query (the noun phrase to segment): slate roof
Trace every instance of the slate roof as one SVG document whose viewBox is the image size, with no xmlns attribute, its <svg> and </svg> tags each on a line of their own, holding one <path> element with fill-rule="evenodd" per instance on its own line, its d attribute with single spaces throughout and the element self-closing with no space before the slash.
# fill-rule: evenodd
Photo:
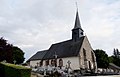
<svg viewBox="0 0 120 77">
<path fill-rule="evenodd" d="M 76 41 L 70 40 L 59 43 L 53 44 L 50 48 L 46 54 L 43 58 L 44 59 L 51 59 L 55 58 L 55 56 L 56 54 L 58 58 L 70 57 L 77 56 L 80 50 L 84 37 L 81 37 L 78 41 L 74 42 Z"/>
<path fill-rule="evenodd" d="M 47 52 L 47 50 L 42 50 L 44 51 L 39 51 L 28 60 L 28 61 L 35 60 L 40 60 L 44 57 Z"/>
<path fill-rule="evenodd" d="M 109 63 L 109 67 L 120 70 L 120 67 L 112 63 Z"/>
<path fill-rule="evenodd" d="M 52 44 L 52 46 L 47 50 L 43 51 L 39 51 L 28 60 L 28 61 L 35 60 L 45 59 L 43 60 L 48 59 L 54 59 L 56 54 L 57 56 L 57 58 L 61 58 L 70 57 L 78 56 L 80 49 L 82 45 L 83 41 L 85 37 L 85 36 L 82 37 L 78 39 L 80 40 L 76 41 L 72 40 L 73 39 L 62 42 L 54 44 Z"/>
</svg>

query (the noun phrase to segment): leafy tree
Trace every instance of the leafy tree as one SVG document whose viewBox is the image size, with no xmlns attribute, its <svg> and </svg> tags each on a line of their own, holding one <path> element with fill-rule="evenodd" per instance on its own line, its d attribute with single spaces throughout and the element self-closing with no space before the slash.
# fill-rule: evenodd
<svg viewBox="0 0 120 77">
<path fill-rule="evenodd" d="M 113 55 L 109 57 L 110 62 L 115 64 L 116 65 L 120 67 L 120 53 L 118 49 L 114 49 L 113 54 Z"/>
<path fill-rule="evenodd" d="M 13 54 L 12 51 L 12 46 L 13 48 L 12 44 L 8 44 L 7 42 L 8 41 L 2 38 L 4 37 L 1 37 L 0 40 L 0 61 L 6 60 L 7 62 L 12 63 L 13 60 L 12 55 Z"/>
<path fill-rule="evenodd" d="M 112 56 L 109 57 L 109 62 L 112 63 L 113 63 L 114 57 Z"/>
<path fill-rule="evenodd" d="M 118 49 L 116 49 L 117 55 L 120 55 L 119 53 L 120 53 Z"/>
<path fill-rule="evenodd" d="M 112 62 L 116 65 L 120 67 L 120 59 L 114 56 L 112 56 L 113 60 Z"/>
<path fill-rule="evenodd" d="M 7 40 L 3 39 L 3 37 L 1 37 L 0 40 L 0 61 L 4 61 L 5 60 L 9 63 L 14 63 L 15 60 L 17 64 L 19 64 L 23 62 L 24 60 L 24 53 L 20 48 L 16 47 L 11 44 L 7 43 Z"/>
<path fill-rule="evenodd" d="M 114 48 L 113 55 L 113 56 L 117 56 L 116 48 L 115 50 Z"/>
<path fill-rule="evenodd" d="M 114 49 L 113 54 L 113 56 L 120 59 L 120 53 L 118 49 Z"/>
<path fill-rule="evenodd" d="M 21 49 L 17 47 L 13 47 L 13 60 L 17 62 L 15 63 L 18 64 L 23 63 L 23 62 L 25 58 L 24 57 L 24 53 Z"/>
<path fill-rule="evenodd" d="M 109 64 L 109 60 L 108 56 L 105 51 L 99 49 L 95 49 L 97 50 L 94 50 L 96 56 L 96 60 L 97 62 L 98 68 L 107 68 Z"/>
</svg>

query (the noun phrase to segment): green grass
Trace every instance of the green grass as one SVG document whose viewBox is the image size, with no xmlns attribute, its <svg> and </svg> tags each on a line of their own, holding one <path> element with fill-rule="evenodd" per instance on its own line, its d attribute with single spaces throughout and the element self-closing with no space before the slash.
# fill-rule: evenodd
<svg viewBox="0 0 120 77">
<path fill-rule="evenodd" d="M 31 69 L 20 65 L 11 64 L 9 63 L 5 63 L 1 62 L 0 65 L 0 77 L 30 77 L 31 73 Z"/>
<path fill-rule="evenodd" d="M 0 63 L 7 66 L 8 66 L 19 69 L 31 69 L 20 65 L 18 65 L 7 63 Z"/>
</svg>

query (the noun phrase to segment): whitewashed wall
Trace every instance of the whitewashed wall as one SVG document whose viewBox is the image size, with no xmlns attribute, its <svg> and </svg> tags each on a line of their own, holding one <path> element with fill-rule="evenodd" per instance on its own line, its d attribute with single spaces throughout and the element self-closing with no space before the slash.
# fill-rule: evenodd
<svg viewBox="0 0 120 77">
<path fill-rule="evenodd" d="M 79 57 L 69 57 L 67 58 L 61 58 L 63 61 L 63 65 L 65 68 L 67 64 L 68 67 L 68 63 L 66 62 L 70 61 L 72 63 L 70 65 L 72 69 L 79 69 Z M 34 67 L 38 65 L 36 64 L 40 62 L 40 60 L 32 60 L 34 61 L 30 61 L 30 66 Z M 57 65 L 59 65 L 59 59 L 57 59 Z M 43 66 L 45 66 L 45 61 L 43 61 Z M 48 61 L 51 62 L 51 61 L 52 60 Z"/>
<path fill-rule="evenodd" d="M 41 60 L 32 60 L 34 61 L 30 61 L 30 66 L 34 67 L 37 66 L 37 63 L 40 63 Z"/>
<path fill-rule="evenodd" d="M 77 69 L 81 69 L 79 67 L 79 57 L 70 57 L 66 58 L 62 58 L 63 60 L 63 66 L 65 66 L 69 64 L 66 62 L 70 61 L 72 63 L 70 65 L 73 70 Z"/>
</svg>

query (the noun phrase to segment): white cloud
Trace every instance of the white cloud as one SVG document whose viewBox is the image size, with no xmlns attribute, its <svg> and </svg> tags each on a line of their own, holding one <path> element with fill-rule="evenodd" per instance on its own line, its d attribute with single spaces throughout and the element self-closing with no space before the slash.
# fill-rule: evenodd
<svg viewBox="0 0 120 77">
<path fill-rule="evenodd" d="M 87 27 L 86 26 L 86 31 L 92 42 L 93 47 L 96 48 L 100 48 L 106 50 L 109 55 L 110 55 L 114 52 L 112 52 L 114 47 L 116 47 L 116 45 L 119 49 L 118 45 L 119 46 L 118 42 L 119 36 L 119 31 L 120 29 L 117 23 L 119 23 L 120 16 L 120 12 L 119 14 L 120 10 L 119 8 L 120 4 L 119 6 L 120 1 L 115 1 L 111 3 L 108 2 L 110 1 L 103 3 L 105 2 L 101 0 L 100 3 L 96 3 L 94 6 L 94 3 L 91 7 L 91 10 L 89 7 L 88 13 L 91 14 L 87 17 L 89 17 L 88 19 L 90 20 L 85 19 L 87 20 L 87 24 L 84 18 L 84 21 L 83 21 Z"/>
<path fill-rule="evenodd" d="M 24 50 L 25 54 L 25 56 L 28 60 L 28 58 L 39 50 L 48 49 L 52 43 L 54 43 L 62 41 L 69 39 L 71 39 L 71 31 L 74 25 L 75 15 L 76 10 L 75 1 L 73 0 L 51 0 L 53 1 L 47 0 L 0 0 L 0 30 L 1 36 L 5 37 L 8 41 L 9 42 L 19 47 Z M 84 30 L 86 34 L 94 49 L 98 48 L 106 50 L 109 55 L 112 54 L 113 48 L 119 48 L 120 44 L 119 39 L 120 39 L 119 35 L 120 27 L 119 28 L 120 20 L 120 1 L 118 0 L 77 0 L 80 16 L 82 27 Z"/>
</svg>

